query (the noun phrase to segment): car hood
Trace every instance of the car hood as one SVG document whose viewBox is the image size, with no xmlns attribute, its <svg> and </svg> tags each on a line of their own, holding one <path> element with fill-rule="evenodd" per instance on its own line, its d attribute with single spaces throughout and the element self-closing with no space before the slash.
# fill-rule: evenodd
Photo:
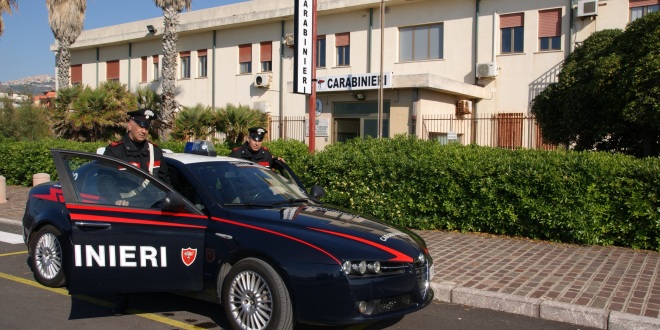
<svg viewBox="0 0 660 330">
<path fill-rule="evenodd" d="M 301 205 L 289 207 L 266 209 L 244 209 L 230 210 L 229 215 L 243 221 L 255 221 L 258 226 L 267 226 L 273 228 L 282 233 L 304 240 L 309 240 L 340 255 L 361 256 L 365 258 L 376 258 L 384 260 L 403 262 L 415 262 L 421 253 L 428 259 L 428 252 L 424 242 L 418 235 L 407 229 L 388 224 L 379 220 L 334 206 L 325 205 Z"/>
</svg>

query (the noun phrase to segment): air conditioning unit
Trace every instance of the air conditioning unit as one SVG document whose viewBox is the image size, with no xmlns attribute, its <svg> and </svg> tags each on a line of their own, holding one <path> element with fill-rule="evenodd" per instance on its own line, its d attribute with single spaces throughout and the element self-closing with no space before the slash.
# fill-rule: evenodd
<svg viewBox="0 0 660 330">
<path fill-rule="evenodd" d="M 489 62 L 485 63 L 481 63 L 477 64 L 476 70 L 478 79 L 479 78 L 489 78 L 496 77 L 498 73 L 498 70 L 496 62 Z"/>
<path fill-rule="evenodd" d="M 596 0 L 580 0 L 578 1 L 577 12 L 577 16 L 580 17 L 584 17 L 595 16 L 597 15 L 598 1 Z"/>
<path fill-rule="evenodd" d="M 254 81 L 254 85 L 257 87 L 264 88 L 269 87 L 271 82 L 271 75 L 269 74 L 257 74 L 255 77 Z"/>
<path fill-rule="evenodd" d="M 286 34 L 284 39 L 282 43 L 289 47 L 294 47 L 295 43 L 295 41 L 294 34 Z"/>
<path fill-rule="evenodd" d="M 468 100 L 459 100 L 457 104 L 456 111 L 457 114 L 460 115 L 468 114 L 472 113 L 472 101 Z"/>
</svg>

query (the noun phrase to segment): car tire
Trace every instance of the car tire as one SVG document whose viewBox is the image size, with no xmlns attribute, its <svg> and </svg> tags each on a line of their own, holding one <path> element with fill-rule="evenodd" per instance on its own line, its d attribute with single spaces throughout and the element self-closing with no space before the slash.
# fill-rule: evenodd
<svg viewBox="0 0 660 330">
<path fill-rule="evenodd" d="M 240 261 L 233 266 L 227 275 L 222 286 L 221 301 L 229 323 L 233 329 L 293 329 L 295 322 L 293 318 L 293 310 L 288 290 L 280 275 L 267 263 L 259 259 L 253 258 L 247 258 Z"/>
<path fill-rule="evenodd" d="M 63 287 L 66 283 L 65 272 L 66 260 L 66 254 L 65 241 L 61 232 L 52 226 L 44 226 L 32 235 L 29 243 L 30 261 L 35 279 L 39 283 L 48 287 Z"/>
</svg>

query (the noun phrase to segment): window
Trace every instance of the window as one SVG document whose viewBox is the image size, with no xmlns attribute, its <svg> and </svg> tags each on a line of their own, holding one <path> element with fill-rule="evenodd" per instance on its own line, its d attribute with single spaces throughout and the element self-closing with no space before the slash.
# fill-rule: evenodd
<svg viewBox="0 0 660 330">
<path fill-rule="evenodd" d="M 155 81 L 159 80 L 159 59 L 158 55 L 154 55 L 153 58 L 153 80 Z"/>
<path fill-rule="evenodd" d="M 435 59 L 439 59 L 443 58 L 443 24 L 426 25 L 400 28 L 399 32 L 400 36 L 399 57 L 400 61 L 411 61 Z"/>
<path fill-rule="evenodd" d="M 199 50 L 197 51 L 198 59 L 198 68 L 197 77 L 207 77 L 207 51 L 208 50 L 204 49 L 203 50 Z"/>
<path fill-rule="evenodd" d="M 629 21 L 631 22 L 647 14 L 660 10 L 660 0 L 630 0 L 629 3 L 630 10 L 630 14 Z"/>
<path fill-rule="evenodd" d="M 337 51 L 337 66 L 346 66 L 350 65 L 350 33 L 346 32 L 347 33 L 339 33 L 335 35 L 336 40 L 335 40 Z"/>
<path fill-rule="evenodd" d="M 269 41 L 260 43 L 260 52 L 261 68 L 261 72 L 271 72 L 272 70 L 272 42 Z"/>
<path fill-rule="evenodd" d="M 78 85 L 82 83 L 82 64 L 78 64 L 74 65 L 71 65 L 70 69 L 71 77 L 71 84 L 75 86 L 76 85 Z"/>
<path fill-rule="evenodd" d="M 190 59 L 190 51 L 185 51 L 187 52 L 181 52 L 180 55 L 180 79 L 189 79 L 190 77 L 190 70 L 191 66 Z"/>
<path fill-rule="evenodd" d="M 316 64 L 317 68 L 325 68 L 326 66 L 326 40 L 325 35 L 320 35 L 322 36 L 317 36 L 316 45 Z"/>
<path fill-rule="evenodd" d="M 547 10 L 539 11 L 539 50 L 543 51 L 552 50 L 561 50 L 561 9 L 553 9 L 551 10 Z"/>
<path fill-rule="evenodd" d="M 107 61 L 106 64 L 106 80 L 109 81 L 119 81 L 120 75 L 119 64 L 119 60 L 113 60 L 111 61 Z"/>
<path fill-rule="evenodd" d="M 252 44 L 243 44 L 239 46 L 239 73 L 244 74 L 251 73 L 252 71 L 251 65 L 252 59 Z"/>
<path fill-rule="evenodd" d="M 142 57 L 141 58 L 141 82 L 146 82 L 147 80 L 147 58 L 148 57 L 144 56 Z"/>
<path fill-rule="evenodd" d="M 501 54 L 520 53 L 524 52 L 524 28 L 523 24 L 524 18 L 524 13 L 518 13 L 514 14 L 500 15 L 501 43 Z"/>
</svg>

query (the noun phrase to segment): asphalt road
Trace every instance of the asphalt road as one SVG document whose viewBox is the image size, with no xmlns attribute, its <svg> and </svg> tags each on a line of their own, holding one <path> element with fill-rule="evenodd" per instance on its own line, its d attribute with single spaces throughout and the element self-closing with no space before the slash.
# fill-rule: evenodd
<svg viewBox="0 0 660 330">
<path fill-rule="evenodd" d="M 25 244 L 12 244 L 1 241 L 16 237 L 5 233 L 20 235 L 21 227 L 0 223 L 0 289 L 0 329 L 7 329 L 91 329 L 95 330 L 129 328 L 152 329 L 226 329 L 227 325 L 220 305 L 174 294 L 156 293 L 131 295 L 129 305 L 129 315 L 113 316 L 111 312 L 113 297 L 100 295 L 69 295 L 67 289 L 52 289 L 42 286 L 35 281 L 29 268 L 26 263 L 27 254 Z M 535 329 L 539 330 L 548 329 L 591 329 L 566 323 L 554 322 L 541 319 L 477 308 L 435 302 L 426 308 L 401 319 L 371 324 L 362 324 L 345 327 L 321 327 L 328 330 L 341 329 L 477 329 Z M 320 327 L 300 325 L 295 330 L 319 329 Z"/>
</svg>

